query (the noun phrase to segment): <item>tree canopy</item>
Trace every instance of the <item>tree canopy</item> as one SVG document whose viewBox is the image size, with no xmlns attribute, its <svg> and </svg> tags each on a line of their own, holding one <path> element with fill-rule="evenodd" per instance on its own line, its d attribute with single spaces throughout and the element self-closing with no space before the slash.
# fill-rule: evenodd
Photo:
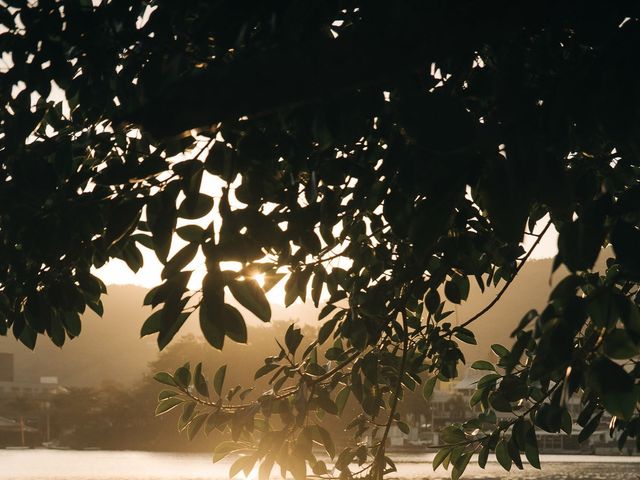
<svg viewBox="0 0 640 480">
<path fill-rule="evenodd" d="M 406 428 L 396 413 L 404 391 L 422 388 L 428 397 L 436 383 L 453 380 L 463 359 L 459 342 L 475 343 L 472 327 L 483 312 L 455 326 L 450 320 L 451 305 L 466 301 L 471 284 L 508 286 L 529 254 L 522 248 L 523 235 L 540 235 L 552 224 L 560 234 L 554 269 L 564 265 L 571 273 L 552 291 L 547 307 L 514 320 L 513 347 L 496 349 L 498 365 L 475 364 L 490 371 L 477 385 L 478 419 L 447 427 L 434 465 L 452 465 L 452 478 L 460 477 L 475 451 L 481 467 L 494 450 L 503 467 L 521 466 L 521 454 L 539 467 L 535 430 L 558 432 L 572 425 L 565 403 L 572 396 L 580 397 L 582 439 L 593 433 L 605 411 L 612 415 L 611 432 L 639 442 L 640 246 L 640 122 L 637 50 L 640 28 L 636 2 L 311 1 L 173 1 L 3 0 L 0 10 L 1 91 L 0 334 L 12 334 L 31 349 L 42 334 L 59 346 L 80 333 L 79 315 L 87 307 L 101 314 L 105 285 L 90 272 L 112 258 L 124 259 L 133 271 L 142 265 L 141 247 L 152 249 L 164 266 L 161 285 L 151 290 L 144 302 L 157 308 L 141 328 L 144 335 L 157 334 L 159 348 L 166 347 L 190 315 L 198 315 L 204 336 L 213 347 L 247 340 L 244 318 L 227 300 L 232 297 L 263 321 L 270 321 L 270 306 L 263 292 L 280 279 L 286 283 L 286 304 L 309 298 L 321 308 L 319 336 L 306 343 L 294 325 L 255 376 L 270 374 L 271 389 L 257 394 L 224 390 L 224 369 L 207 383 L 201 365 L 158 376 L 175 389 L 161 393 L 158 413 L 185 404 L 180 426 L 192 435 L 201 430 L 230 429 L 235 444 L 223 446 L 217 455 L 243 450 L 231 473 L 249 472 L 258 461 L 262 477 L 276 465 L 299 480 L 310 470 L 321 477 L 381 476 L 395 468 L 385 449 L 391 425 Z M 357 402 L 362 412 L 346 426 L 354 432 L 354 445 L 338 453 L 320 418 L 340 414 L 347 401 Z M 199 289 L 189 288 L 190 264 L 201 253 L 208 271 Z M 592 270 L 598 254 L 610 244 L 613 252 L 604 273 Z M 202 180 L 214 176 L 224 187 L 215 199 Z M 335 467 L 317 459 L 313 443 L 324 445 Z M 213 222 L 205 228 L 197 220 L 213 213 Z M 252 277 L 265 274 L 264 288 Z"/>
</svg>

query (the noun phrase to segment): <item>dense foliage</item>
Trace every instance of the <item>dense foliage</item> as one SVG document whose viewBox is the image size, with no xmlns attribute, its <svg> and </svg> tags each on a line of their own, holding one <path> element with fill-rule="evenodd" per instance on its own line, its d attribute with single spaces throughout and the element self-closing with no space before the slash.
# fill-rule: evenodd
<svg viewBox="0 0 640 480">
<path fill-rule="evenodd" d="M 453 380 L 462 361 L 459 342 L 475 343 L 471 328 L 478 315 L 456 326 L 448 320 L 451 305 L 465 301 L 471 282 L 508 286 L 527 256 L 521 245 L 524 235 L 538 235 L 551 223 L 560 232 L 555 267 L 566 266 L 571 274 L 554 289 L 545 308 L 514 320 L 513 349 L 498 349 L 499 365 L 476 364 L 491 372 L 478 383 L 478 419 L 445 429 L 445 444 L 433 464 L 452 465 L 452 477 L 459 477 L 475 451 L 482 467 L 493 450 L 504 467 L 521 466 L 521 454 L 538 467 L 535 429 L 557 432 L 571 424 L 565 404 L 569 396 L 581 397 L 583 436 L 590 436 L 605 411 L 612 415 L 611 432 L 640 441 L 638 346 L 640 342 L 638 282 L 640 276 L 639 91 L 636 56 L 640 27 L 635 2 L 565 2 L 307 1 L 144 1 L 6 0 L 0 12 L 2 57 L 0 130 L 1 334 L 12 333 L 31 349 L 41 333 L 58 345 L 80 333 L 79 315 L 87 306 L 100 313 L 104 285 L 89 272 L 112 258 L 122 258 L 134 271 L 142 265 L 140 246 L 152 248 L 163 265 L 162 284 L 150 292 L 145 302 L 158 308 L 142 327 L 143 334 L 157 334 L 160 349 L 168 344 L 189 315 L 198 314 L 203 333 L 212 346 L 248 340 L 243 316 L 227 301 L 231 296 L 264 322 L 270 319 L 270 306 L 254 275 L 266 275 L 265 290 L 286 273 L 286 304 L 309 297 L 322 308 L 319 336 L 302 352 L 302 334 L 293 326 L 255 377 L 268 374 L 272 389 L 256 394 L 224 390 L 224 368 L 207 383 L 200 365 L 158 377 L 175 388 L 162 393 L 158 413 L 186 404 L 180 425 L 193 435 L 201 429 L 229 429 L 243 454 L 230 472 L 249 471 L 258 462 L 263 476 L 275 465 L 301 479 L 308 468 L 321 477 L 363 475 L 378 479 L 394 467 L 385 450 L 391 425 L 404 429 L 396 413 L 405 389 L 423 388 L 427 397 L 437 383 Z M 347 426 L 354 432 L 354 446 L 335 453 L 330 433 L 320 425 L 323 415 L 339 415 L 350 397 L 362 410 Z M 208 272 L 198 289 L 189 289 L 191 261 L 203 254 Z M 614 253 L 605 272 L 591 271 L 600 250 L 610 244 Z M 333 460 L 333 468 L 317 459 L 313 444 L 322 444 Z M 212 175 L 223 188 L 215 199 L 202 184 Z M 213 212 L 213 222 L 204 229 L 197 220 Z M 332 343 L 323 356 L 317 346 Z"/>
</svg>

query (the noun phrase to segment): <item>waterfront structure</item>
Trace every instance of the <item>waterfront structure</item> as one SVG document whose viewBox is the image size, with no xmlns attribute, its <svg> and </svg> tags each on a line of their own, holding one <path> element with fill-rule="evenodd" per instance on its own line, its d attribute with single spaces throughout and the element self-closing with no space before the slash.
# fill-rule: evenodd
<svg viewBox="0 0 640 480">
<path fill-rule="evenodd" d="M 51 398 L 56 394 L 67 390 L 58 384 L 58 378 L 54 376 L 41 377 L 39 382 L 24 382 L 15 380 L 13 354 L 0 352 L 0 446 L 33 445 L 38 445 L 43 442 L 50 441 L 51 431 L 50 410 Z"/>
<path fill-rule="evenodd" d="M 488 372 L 469 369 L 457 382 L 439 383 L 430 400 L 424 405 L 404 414 L 403 420 L 410 428 L 409 433 L 403 433 L 396 425 L 392 426 L 389 436 L 389 445 L 394 447 L 427 449 L 432 445 L 441 444 L 439 432 L 445 427 L 454 423 L 461 423 L 476 416 L 477 412 L 469 406 L 469 401 L 475 390 L 475 383 Z M 582 427 L 575 423 L 572 425 L 571 434 L 559 433 L 549 433 L 539 429 L 536 433 L 540 452 L 550 454 L 587 454 L 634 455 L 634 449 L 625 446 L 620 451 L 617 446 L 618 439 L 610 437 L 609 430 L 610 417 L 605 413 L 596 432 L 586 441 L 581 443 L 577 440 Z M 580 411 L 580 401 L 576 395 L 568 400 L 567 407 L 573 419 L 577 418 Z M 498 412 L 498 416 L 506 420 L 513 418 L 513 414 Z M 628 439 L 627 444 L 632 444 Z"/>
</svg>

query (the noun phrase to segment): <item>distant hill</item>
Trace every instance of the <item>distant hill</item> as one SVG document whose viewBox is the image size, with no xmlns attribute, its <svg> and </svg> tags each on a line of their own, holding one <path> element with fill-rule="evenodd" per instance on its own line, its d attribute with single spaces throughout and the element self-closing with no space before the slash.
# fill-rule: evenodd
<svg viewBox="0 0 640 480">
<path fill-rule="evenodd" d="M 97 385 L 103 382 L 114 382 L 127 384 L 139 377 L 146 368 L 148 362 L 156 356 L 157 347 L 152 339 L 140 339 L 139 335 L 140 327 L 150 310 L 142 305 L 146 289 L 134 286 L 108 286 L 108 294 L 103 299 L 105 313 L 103 319 L 88 310 L 83 316 L 81 336 L 65 343 L 62 349 L 55 346 L 46 338 L 39 337 L 35 351 L 30 351 L 12 337 L 0 337 L 0 351 L 15 353 L 15 381 L 37 382 L 41 376 L 57 376 L 62 385 L 84 386 Z"/>
<path fill-rule="evenodd" d="M 509 347 L 514 343 L 510 335 L 524 315 L 532 308 L 540 310 L 546 305 L 549 295 L 553 287 L 568 274 L 567 270 L 561 266 L 552 276 L 552 259 L 529 260 L 504 295 L 494 307 L 470 327 L 475 333 L 478 345 L 474 346 L 464 345 L 463 351 L 466 357 L 468 366 L 477 359 L 486 359 L 495 360 L 495 356 L 490 350 L 490 344 L 499 343 Z M 495 296 L 502 287 L 502 283 L 496 288 L 488 288 L 482 295 L 474 280 L 469 300 L 457 308 L 457 322 L 462 323 L 484 308 Z M 595 270 L 604 271 L 606 258 L 611 257 L 611 251 L 603 250 L 595 265 Z M 452 324 L 456 323 L 456 312 L 450 316 Z"/>
<path fill-rule="evenodd" d="M 61 384 L 75 386 L 96 386 L 106 382 L 113 382 L 125 385 L 137 380 L 147 371 L 148 363 L 157 359 L 158 353 L 154 337 L 139 338 L 140 327 L 151 310 L 141 305 L 147 289 L 135 286 L 110 285 L 104 301 L 105 314 L 102 319 L 91 313 L 84 314 L 82 334 L 59 349 L 44 338 L 39 338 L 35 352 L 30 351 L 10 337 L 0 337 L 0 352 L 11 352 L 15 353 L 16 381 L 38 381 L 41 376 L 57 376 Z M 497 305 L 473 326 L 478 342 L 478 347 L 463 346 L 468 362 L 490 356 L 489 347 L 493 343 L 511 344 L 510 333 L 524 314 L 531 308 L 540 308 L 544 306 L 551 287 L 566 274 L 561 271 L 551 276 L 551 259 L 529 261 L 507 292 Z M 453 324 L 463 322 L 486 305 L 496 295 L 497 289 L 489 288 L 482 295 L 473 281 L 474 285 L 468 302 L 458 307 L 449 318 Z M 311 305 L 296 304 L 288 309 L 273 304 L 273 318 L 283 320 L 300 320 L 315 326 L 316 309 Z M 190 318 L 183 330 L 184 335 L 190 333 L 200 336 L 196 318 Z M 276 333 L 269 324 L 264 326 L 270 337 Z M 247 314 L 246 318 L 252 323 L 261 323 Z M 255 359 L 257 366 L 261 359 Z"/>
<path fill-rule="evenodd" d="M 20 382 L 38 382 L 41 376 L 57 376 L 61 385 L 78 386 L 97 386 L 103 383 L 129 384 L 137 380 L 146 372 L 149 363 L 158 357 L 158 349 L 154 335 L 140 339 L 140 328 L 151 310 L 142 306 L 147 289 L 130 285 L 109 285 L 108 294 L 103 299 L 105 313 L 102 319 L 89 310 L 83 316 L 81 336 L 65 343 L 63 348 L 56 347 L 47 338 L 39 337 L 35 351 L 29 350 L 11 336 L 0 338 L 0 352 L 14 353 L 15 379 Z M 273 318 L 284 320 L 308 318 L 317 311 L 312 305 L 297 304 L 288 309 L 273 304 Z M 201 336 L 195 314 L 180 332 L 184 335 L 190 333 Z M 263 324 L 249 313 L 245 313 L 248 323 Z M 271 330 L 271 325 L 265 326 Z"/>
</svg>

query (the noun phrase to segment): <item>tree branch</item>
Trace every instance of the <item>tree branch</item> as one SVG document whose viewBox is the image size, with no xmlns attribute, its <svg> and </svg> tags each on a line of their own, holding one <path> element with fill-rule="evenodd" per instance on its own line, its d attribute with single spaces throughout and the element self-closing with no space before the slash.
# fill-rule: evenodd
<svg viewBox="0 0 640 480">
<path fill-rule="evenodd" d="M 460 325 L 460 327 L 466 327 L 481 317 L 486 313 L 497 303 L 507 290 L 517 276 L 520 271 L 532 253 L 538 245 L 548 230 L 552 223 L 550 219 L 535 241 L 518 266 L 513 276 L 506 283 L 491 302 L 481 310 L 469 319 Z"/>
<path fill-rule="evenodd" d="M 373 462 L 373 466 L 372 475 L 376 475 L 376 480 L 382 480 L 384 473 L 382 462 L 384 461 L 385 446 L 394 417 L 397 409 L 399 396 L 402 389 L 402 382 L 406 366 L 408 350 L 408 336 L 406 310 L 402 307 L 401 312 L 404 334 L 401 362 L 398 375 L 398 379 L 394 393 L 388 419 L 380 443 L 379 447 Z"/>
</svg>

